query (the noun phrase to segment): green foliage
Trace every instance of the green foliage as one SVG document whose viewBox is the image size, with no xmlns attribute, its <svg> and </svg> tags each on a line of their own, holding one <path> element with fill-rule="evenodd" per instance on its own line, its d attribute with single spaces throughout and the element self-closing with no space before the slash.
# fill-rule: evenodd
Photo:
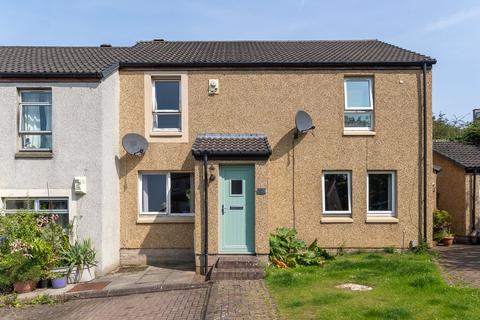
<svg viewBox="0 0 480 320">
<path fill-rule="evenodd" d="M 413 252 L 416 254 L 420 254 L 422 255 L 427 253 L 431 250 L 428 249 L 430 249 L 427 242 L 425 241 L 420 241 L 417 246 L 413 248 Z"/>
<path fill-rule="evenodd" d="M 96 253 L 93 247 L 90 238 L 82 241 L 75 241 L 75 243 L 67 248 L 62 252 L 65 261 L 71 272 L 75 268 L 83 269 L 86 266 L 95 266 L 97 262 L 96 259 Z"/>
<path fill-rule="evenodd" d="M 0 234 L 3 240 L 0 243 L 0 288 L 3 292 L 11 290 L 11 286 L 14 282 L 32 280 L 36 281 L 42 278 L 48 278 L 53 267 L 63 264 L 63 259 L 62 252 L 71 245 L 69 243 L 68 230 L 63 229 L 57 222 L 59 216 L 50 214 L 44 215 L 31 212 L 19 212 L 15 214 L 0 216 Z"/>
<path fill-rule="evenodd" d="M 458 137 L 457 140 L 459 140 L 466 143 L 476 144 L 480 144 L 480 120 L 476 120 L 466 127 Z"/>
<path fill-rule="evenodd" d="M 415 254 L 411 253 L 391 254 L 377 253 L 353 254 L 346 253 L 342 256 L 336 256 L 336 260 L 326 261 L 323 267 L 304 267 L 285 269 L 267 268 L 266 283 L 280 313 L 282 319 L 417 319 L 421 320 L 436 319 L 477 319 L 480 302 L 480 289 L 451 286 L 445 283 L 431 254 Z M 366 292 L 354 292 L 336 288 L 337 284 L 356 283 L 371 286 L 373 290 Z"/>
<path fill-rule="evenodd" d="M 462 131 L 465 126 L 464 122 L 458 119 L 450 120 L 444 114 L 440 112 L 438 116 L 433 115 L 433 139 L 438 140 L 451 140 L 455 139 L 461 135 Z"/>
<path fill-rule="evenodd" d="M 34 305 L 50 305 L 55 304 L 56 301 L 49 295 L 47 294 L 41 294 L 29 301 L 29 304 Z"/>
<path fill-rule="evenodd" d="M 282 227 L 284 228 L 277 228 L 275 233 L 270 235 L 270 260 L 276 264 L 283 263 L 290 267 L 306 266 L 311 265 L 319 265 L 326 259 L 332 259 L 333 257 L 317 245 L 317 240 L 314 240 L 308 247 L 303 240 L 297 239 L 297 232 L 293 229 Z"/>
<path fill-rule="evenodd" d="M 0 308 L 4 307 L 8 307 L 17 308 L 21 307 L 22 305 L 21 301 L 18 299 L 18 295 L 14 292 L 14 293 L 3 295 L 0 296 Z"/>
<path fill-rule="evenodd" d="M 451 217 L 449 213 L 445 210 L 440 210 L 438 209 L 433 212 L 433 227 L 435 231 L 442 230 L 443 228 L 447 228 L 450 227 L 451 223 Z"/>
<path fill-rule="evenodd" d="M 393 254 L 395 253 L 395 248 L 393 247 L 387 247 L 383 249 L 384 253 Z"/>
</svg>

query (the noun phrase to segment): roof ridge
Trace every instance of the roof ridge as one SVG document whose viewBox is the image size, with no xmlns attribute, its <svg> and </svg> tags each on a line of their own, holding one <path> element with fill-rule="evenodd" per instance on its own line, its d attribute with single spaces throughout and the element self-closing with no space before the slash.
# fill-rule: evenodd
<svg viewBox="0 0 480 320">
<path fill-rule="evenodd" d="M 306 39 L 290 40 L 278 39 L 280 40 L 270 39 L 272 40 L 266 39 L 257 40 L 251 39 L 243 39 L 239 40 L 141 40 L 136 42 L 136 44 L 143 43 L 233 43 L 237 42 L 242 43 L 273 43 L 291 43 L 314 42 L 370 42 L 381 41 L 377 39 L 330 39 Z"/>
</svg>

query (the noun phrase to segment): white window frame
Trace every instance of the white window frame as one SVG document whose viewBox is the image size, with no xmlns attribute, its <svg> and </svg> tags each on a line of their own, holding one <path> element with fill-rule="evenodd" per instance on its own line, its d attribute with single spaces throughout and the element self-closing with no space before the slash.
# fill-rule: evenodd
<svg viewBox="0 0 480 320">
<path fill-rule="evenodd" d="M 193 178 L 194 174 L 192 172 L 170 171 L 143 171 L 138 173 L 138 208 L 140 215 L 151 216 L 151 215 L 164 216 L 193 216 L 195 212 L 183 213 L 177 213 L 171 212 L 171 173 L 188 173 L 190 176 L 190 185 L 192 193 L 192 197 L 191 201 L 190 206 L 191 211 L 194 210 L 194 197 L 193 199 L 194 183 Z M 144 212 L 143 209 L 143 175 L 162 175 L 166 176 L 166 212 L 159 211 L 151 212 Z"/>
<path fill-rule="evenodd" d="M 3 207 L 2 211 L 6 214 L 15 214 L 21 211 L 25 211 L 32 212 L 40 214 L 53 214 L 66 215 L 70 224 L 70 216 L 71 206 L 69 197 L 9 197 L 3 197 L 2 199 Z M 6 209 L 6 202 L 10 200 L 33 201 L 35 206 L 31 209 Z M 67 209 L 40 209 L 40 201 L 54 201 L 57 200 L 67 201 Z"/>
<path fill-rule="evenodd" d="M 345 107 L 343 121 L 344 131 L 373 131 L 375 118 L 374 111 L 373 88 L 373 79 L 368 77 L 348 77 L 344 79 L 344 93 Z M 360 107 L 349 107 L 348 102 L 348 96 L 347 85 L 348 81 L 367 81 L 369 85 L 369 94 L 370 106 Z M 370 112 L 372 115 L 371 127 L 345 127 L 345 113 L 349 113 L 347 112 L 351 112 L 360 114 Z"/>
<path fill-rule="evenodd" d="M 51 124 L 51 130 L 39 131 L 30 131 L 22 130 L 23 126 L 23 106 L 27 106 L 31 105 L 36 106 L 50 106 L 51 112 L 51 117 L 53 118 L 53 95 L 51 89 L 18 89 L 19 105 L 19 124 L 18 131 L 19 139 L 20 151 L 51 151 L 53 148 L 53 122 L 50 118 Z M 40 135 L 42 134 L 50 134 L 52 141 L 52 148 L 23 148 L 23 135 Z M 28 93 L 30 92 L 47 92 L 51 94 L 52 99 L 52 103 L 44 102 L 23 102 L 22 97 L 22 93 Z"/>
<path fill-rule="evenodd" d="M 183 129 L 183 124 L 182 117 L 183 119 L 182 108 L 182 82 L 181 78 L 172 78 L 167 77 L 163 78 L 152 78 L 152 99 L 153 103 L 152 110 L 152 119 L 153 117 L 152 130 L 154 132 L 174 132 L 181 133 Z M 164 109 L 160 110 L 156 108 L 157 104 L 156 99 L 156 92 L 155 83 L 158 82 L 178 82 L 179 88 L 179 106 L 178 110 L 174 109 Z M 158 128 L 156 124 L 157 122 L 157 115 L 161 115 L 176 115 L 180 116 L 180 128 Z"/>
<path fill-rule="evenodd" d="M 367 174 L 366 184 L 367 184 L 366 192 L 367 208 L 367 215 L 377 217 L 396 217 L 396 202 L 397 204 L 396 195 L 396 171 L 368 171 Z M 375 210 L 369 210 L 369 178 L 370 174 L 387 174 L 391 175 L 392 179 L 391 197 L 392 199 L 392 210 L 388 211 L 382 210 L 377 211 Z"/>
<path fill-rule="evenodd" d="M 322 204 L 323 214 L 326 215 L 351 215 L 352 213 L 352 205 L 351 201 L 352 197 L 352 186 L 351 171 L 323 171 L 322 174 Z M 325 177 L 326 174 L 347 174 L 348 190 L 348 206 L 349 210 L 345 211 L 327 211 L 326 208 Z"/>
</svg>

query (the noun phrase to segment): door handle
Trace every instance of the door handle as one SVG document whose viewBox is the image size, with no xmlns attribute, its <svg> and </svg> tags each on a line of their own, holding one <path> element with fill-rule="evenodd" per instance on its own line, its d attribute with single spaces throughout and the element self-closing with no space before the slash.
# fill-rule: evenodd
<svg viewBox="0 0 480 320">
<path fill-rule="evenodd" d="M 222 215 L 224 215 L 224 206 L 222 203 L 221 210 Z"/>
</svg>

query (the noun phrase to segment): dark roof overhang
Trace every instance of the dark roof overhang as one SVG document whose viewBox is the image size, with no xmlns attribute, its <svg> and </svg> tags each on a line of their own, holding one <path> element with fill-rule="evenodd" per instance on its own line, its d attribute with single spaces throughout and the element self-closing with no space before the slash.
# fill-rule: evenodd
<svg viewBox="0 0 480 320">
<path fill-rule="evenodd" d="M 210 159 L 215 160 L 267 160 L 270 156 L 272 152 L 266 135 L 262 134 L 211 134 L 206 133 L 202 134 L 198 134 L 192 146 L 192 154 L 195 159 L 199 160 L 203 159 L 205 155 Z"/>
</svg>

